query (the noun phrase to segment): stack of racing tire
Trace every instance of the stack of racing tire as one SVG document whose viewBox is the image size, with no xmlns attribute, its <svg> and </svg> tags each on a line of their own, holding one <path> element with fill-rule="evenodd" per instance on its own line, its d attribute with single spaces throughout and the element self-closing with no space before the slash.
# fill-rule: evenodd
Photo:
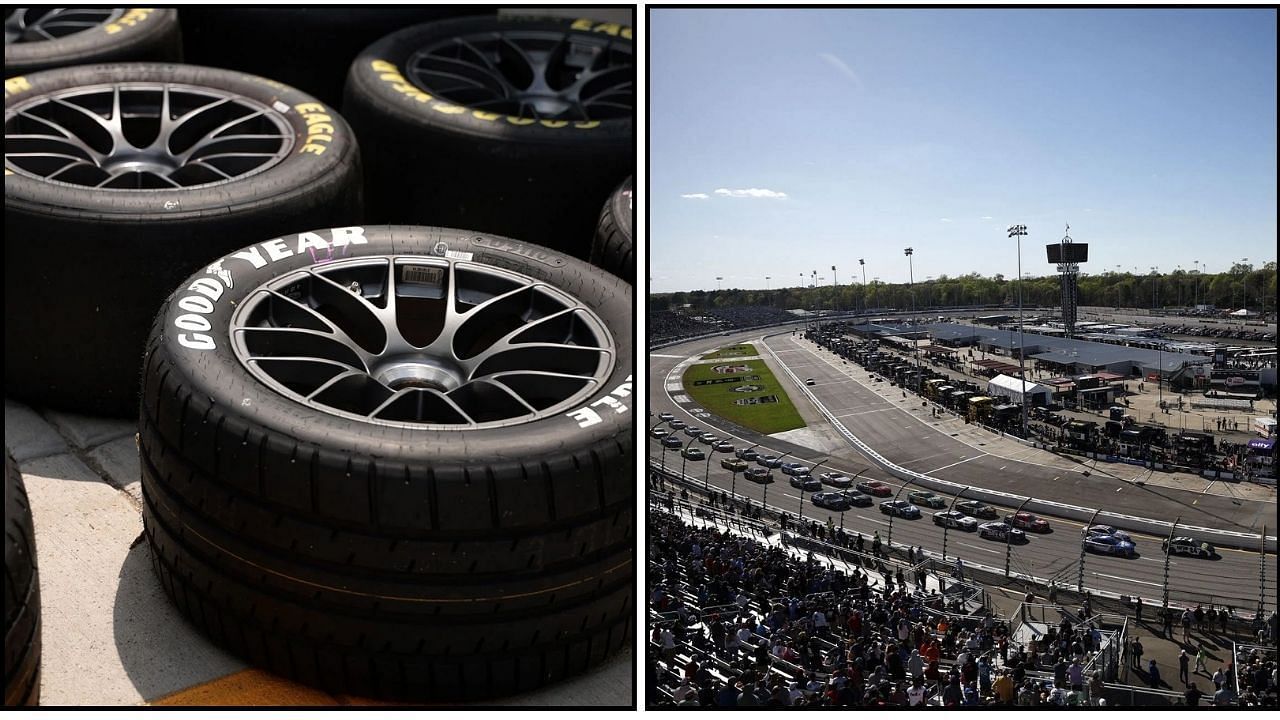
<svg viewBox="0 0 1280 720">
<path fill-rule="evenodd" d="M 35 405 L 87 414 L 138 417 L 146 536 L 163 589 L 186 618 L 215 642 L 259 667 L 334 692 L 403 700 L 490 699 L 535 688 L 584 671 L 624 645 L 632 634 L 634 529 L 632 169 L 635 160 L 633 39 L 628 25 L 593 19 L 496 15 L 485 9 L 206 8 L 190 9 L 6 9 L 5 394 Z M 6 594 L 6 700 L 13 623 Z M 35 582 L 24 607 L 38 613 Z M 308 50 L 325 38 L 323 59 Z"/>
</svg>

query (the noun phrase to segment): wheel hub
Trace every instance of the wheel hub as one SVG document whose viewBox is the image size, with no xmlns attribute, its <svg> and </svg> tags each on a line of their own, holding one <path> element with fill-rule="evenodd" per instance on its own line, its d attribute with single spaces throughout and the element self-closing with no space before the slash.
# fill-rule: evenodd
<svg viewBox="0 0 1280 720">
<path fill-rule="evenodd" d="M 371 375 L 380 382 L 395 391 L 412 388 L 434 390 L 442 392 L 452 391 L 464 384 L 465 378 L 461 370 L 454 364 L 447 361 L 424 357 L 396 360 L 373 368 Z"/>
</svg>

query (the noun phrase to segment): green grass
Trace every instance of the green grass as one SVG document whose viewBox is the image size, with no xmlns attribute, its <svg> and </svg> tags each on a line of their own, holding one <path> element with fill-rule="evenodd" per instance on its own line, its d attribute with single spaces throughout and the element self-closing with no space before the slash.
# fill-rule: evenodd
<svg viewBox="0 0 1280 720">
<path fill-rule="evenodd" d="M 689 396 L 711 412 L 738 424 L 765 434 L 770 434 L 804 427 L 805 423 L 784 390 L 762 359 L 730 363 L 735 367 L 741 367 L 746 369 L 728 373 L 715 371 L 717 363 L 692 364 L 684 374 L 683 385 Z M 704 357 L 759 356 L 754 347 L 749 345 L 721 349 Z M 775 395 L 777 402 L 739 406 L 734 401 Z M 742 378 L 736 381 L 697 385 L 698 381 L 725 379 Z M 734 391 L 745 386 L 759 387 L 748 391 Z M 740 352 L 743 348 L 750 349 L 749 354 Z"/>
<path fill-rule="evenodd" d="M 728 346 L 720 348 L 710 353 L 705 354 L 700 357 L 703 359 L 711 359 L 727 357 L 755 357 L 759 354 L 752 344 L 741 344 L 743 345 Z"/>
</svg>

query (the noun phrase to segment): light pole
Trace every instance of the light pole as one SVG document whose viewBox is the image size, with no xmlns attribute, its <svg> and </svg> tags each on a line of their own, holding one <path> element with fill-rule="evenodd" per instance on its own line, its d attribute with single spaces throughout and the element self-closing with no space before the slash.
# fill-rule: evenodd
<svg viewBox="0 0 1280 720">
<path fill-rule="evenodd" d="M 892 535 L 894 515 L 893 513 L 887 513 L 889 517 L 888 528 L 888 535 L 886 543 L 891 550 L 892 544 Z M 910 479 L 906 479 L 900 487 L 899 491 L 894 496 L 893 501 L 896 502 L 900 496 L 901 492 L 905 490 L 913 481 Z"/>
<path fill-rule="evenodd" d="M 942 557 L 943 562 L 945 562 L 947 558 L 947 546 L 949 525 L 947 523 L 943 523 L 943 534 Z M 955 504 L 964 493 L 970 488 L 966 486 L 954 497 L 948 509 L 948 513 L 953 512 Z"/>
<path fill-rule="evenodd" d="M 666 446 L 660 441 L 665 440 L 665 436 L 659 440 L 663 447 L 661 462 L 661 468 L 665 474 L 665 456 Z M 661 425 L 663 425 L 667 421 L 660 421 L 649 428 L 650 436 L 654 430 Z"/>
<path fill-rule="evenodd" d="M 1172 547 L 1172 543 L 1177 526 L 1180 521 L 1180 515 L 1175 520 L 1165 541 L 1164 582 L 1162 604 L 1163 612 L 1168 613 L 1169 595 L 1169 581 L 1170 555 Z"/>
<path fill-rule="evenodd" d="M 718 293 L 721 289 L 721 282 L 724 278 L 722 276 L 718 276 L 716 277 L 717 283 L 717 291 Z"/>
<path fill-rule="evenodd" d="M 831 269 L 833 274 L 833 314 L 838 312 L 838 290 L 837 269 L 835 265 L 831 265 Z"/>
<path fill-rule="evenodd" d="M 765 276 L 766 282 L 766 291 L 770 291 L 770 284 L 771 276 Z"/>
<path fill-rule="evenodd" d="M 1200 262 L 1197 260 L 1193 260 L 1194 270 L 1193 279 L 1193 305 L 1198 306 L 1199 304 L 1198 298 L 1199 270 L 1198 266 Z"/>
<path fill-rule="evenodd" d="M 690 446 L 698 439 L 694 435 L 681 450 L 682 461 L 681 468 L 681 478 L 682 482 L 686 478 L 685 471 L 688 458 L 687 457 L 687 452 Z"/>
<path fill-rule="evenodd" d="M 1006 538 L 1006 555 L 1004 573 L 1005 578 L 1009 578 L 1011 566 L 1011 545 L 1012 531 L 1014 528 L 1013 519 L 1017 514 L 1021 512 L 1026 503 L 1032 499 L 1028 496 L 1018 507 L 1015 511 L 1013 516 L 1007 519 Z M 1083 567 L 1083 562 L 1080 566 Z"/>
<path fill-rule="evenodd" d="M 1087 529 L 1092 526 L 1100 509 L 1096 509 L 1093 514 L 1082 530 L 1082 538 L 1080 554 L 1078 565 L 1077 592 L 1084 593 L 1084 584 L 1085 562 L 1087 555 L 1086 546 L 1083 540 L 1087 535 Z"/>
<path fill-rule="evenodd" d="M 916 310 L 915 301 L 913 279 L 913 264 L 912 260 L 913 252 L 913 248 L 908 247 L 904 249 L 904 254 L 908 257 L 909 265 L 909 291 L 911 298 L 911 310 L 914 315 Z"/>
<path fill-rule="evenodd" d="M 736 477 L 739 471 L 734 470 L 732 474 L 731 493 L 733 500 L 736 504 Z M 749 451 L 759 446 L 759 442 L 742 451 L 742 454 L 745 455 Z M 745 458 L 741 456 L 738 457 L 744 461 L 747 462 Z"/>
<path fill-rule="evenodd" d="M 1246 266 L 1248 259 L 1247 257 L 1242 259 L 1242 303 L 1241 307 L 1245 310 L 1245 314 L 1242 320 L 1247 322 L 1247 277 L 1248 271 Z"/>
<path fill-rule="evenodd" d="M 1156 314 L 1158 279 L 1158 267 L 1154 266 L 1151 267 L 1152 273 L 1152 283 L 1153 297 L 1152 314 Z"/>
<path fill-rule="evenodd" d="M 865 260 L 860 257 L 858 261 L 861 268 L 863 282 L 862 293 L 864 302 L 863 305 L 863 313 L 866 314 L 867 310 L 866 281 Z"/>
<path fill-rule="evenodd" d="M 857 477 L 870 468 L 864 468 L 858 471 L 851 479 L 850 486 L 851 490 L 853 488 Z M 843 533 L 843 526 L 844 514 L 845 510 L 841 510 L 840 521 L 840 529 Z"/>
<path fill-rule="evenodd" d="M 802 525 L 803 521 L 804 489 L 802 480 L 799 489 L 800 507 L 798 524 Z M 829 461 L 831 458 L 827 458 L 813 466 L 808 473 L 811 478 L 814 472 L 822 465 Z"/>
<path fill-rule="evenodd" d="M 704 495 L 709 495 L 709 471 L 710 463 L 715 453 L 714 444 L 708 447 L 705 460 L 704 481 Z"/>
<path fill-rule="evenodd" d="M 1021 406 L 1022 410 L 1022 436 L 1025 440 L 1028 434 L 1027 401 L 1024 356 L 1025 358 L 1025 349 L 1023 325 L 1023 301 L 1020 244 L 1021 237 L 1028 235 L 1025 224 L 1019 224 L 1008 227 L 1008 237 L 1017 237 L 1018 271 L 1019 334 L 1019 360 L 1020 376 L 1022 380 Z"/>
<path fill-rule="evenodd" d="M 764 485 L 764 491 L 762 501 L 762 511 L 767 511 L 767 493 L 770 482 L 766 482 Z M 768 471 L 766 478 L 767 481 L 772 481 L 772 470 L 776 469 L 770 466 L 766 466 Z M 793 453 L 788 452 L 778 457 L 776 462 L 780 465 L 782 460 Z"/>
</svg>

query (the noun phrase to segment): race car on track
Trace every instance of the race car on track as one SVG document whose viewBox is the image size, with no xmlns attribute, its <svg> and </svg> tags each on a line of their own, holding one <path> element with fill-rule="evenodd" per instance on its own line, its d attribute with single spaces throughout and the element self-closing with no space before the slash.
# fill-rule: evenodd
<svg viewBox="0 0 1280 720">
<path fill-rule="evenodd" d="M 686 422 L 676 419 L 668 420 L 668 426 L 674 430 L 678 430 L 682 429 L 686 427 Z"/>
<path fill-rule="evenodd" d="M 793 475 L 809 475 L 810 469 L 801 463 L 784 463 L 780 465 L 784 474 Z"/>
<path fill-rule="evenodd" d="M 1185 555 L 1196 557 L 1213 558 L 1216 553 L 1214 546 L 1210 543 L 1197 540 L 1191 537 L 1181 536 L 1173 538 L 1172 543 L 1167 540 L 1162 543 L 1162 549 L 1167 549 L 1170 554 Z"/>
<path fill-rule="evenodd" d="M 695 426 L 688 426 L 683 429 L 684 434 L 691 437 L 699 437 L 703 434 L 703 430 Z"/>
<path fill-rule="evenodd" d="M 820 481 L 807 474 L 802 475 L 793 475 L 790 479 L 790 486 L 807 491 L 819 491 L 822 487 Z"/>
<path fill-rule="evenodd" d="M 1087 536 L 1096 535 L 1104 535 L 1116 537 L 1123 540 L 1132 542 L 1132 538 L 1126 533 L 1112 526 L 1106 525 L 1093 525 L 1086 528 L 1082 533 Z"/>
<path fill-rule="evenodd" d="M 766 468 L 758 467 L 749 469 L 745 472 L 745 476 L 748 480 L 762 484 L 768 484 L 773 482 L 772 473 Z"/>
<path fill-rule="evenodd" d="M 1103 554 L 1132 557 L 1135 551 L 1135 545 L 1130 541 L 1121 539 L 1117 536 L 1101 534 L 1085 535 L 1082 541 L 1083 548 L 1088 551 Z"/>
<path fill-rule="evenodd" d="M 830 472 L 821 473 L 819 477 L 822 483 L 828 485 L 839 488 L 849 488 L 852 484 L 852 479 L 840 473 Z"/>
<path fill-rule="evenodd" d="M 668 412 L 663 412 L 658 414 L 658 419 L 664 422 L 668 422 L 674 419 L 674 415 Z"/>
<path fill-rule="evenodd" d="M 1026 537 L 1023 531 L 1011 527 L 1004 522 L 989 522 L 979 526 L 979 536 L 983 538 L 1004 541 L 1008 535 L 1008 542 L 1022 542 L 1026 541 Z"/>
<path fill-rule="evenodd" d="M 650 430 L 650 435 L 655 438 L 662 438 L 670 434 L 669 430 L 662 428 L 654 428 Z"/>
<path fill-rule="evenodd" d="M 757 464 L 769 468 L 780 468 L 782 464 L 779 456 L 769 455 L 764 456 L 758 456 L 756 460 Z"/>
<path fill-rule="evenodd" d="M 881 481 L 875 480 L 865 480 L 860 482 L 856 485 L 856 489 L 864 493 L 875 496 L 886 497 L 892 494 L 892 490 L 890 486 Z"/>
<path fill-rule="evenodd" d="M 1022 512 L 1006 517 L 1006 522 L 1009 522 L 1013 527 L 1039 533 L 1045 533 L 1050 531 L 1049 523 L 1045 520 L 1031 513 Z"/>
<path fill-rule="evenodd" d="M 946 507 L 946 500 L 940 496 L 930 491 L 922 490 L 919 490 L 909 493 L 909 498 L 911 502 L 933 508 L 942 508 Z"/>
<path fill-rule="evenodd" d="M 673 435 L 668 435 L 662 439 L 662 446 L 669 448 L 679 448 L 683 446 L 682 441 L 677 437 Z"/>
<path fill-rule="evenodd" d="M 839 493 L 844 496 L 848 501 L 850 506 L 861 507 L 869 507 L 873 505 L 874 501 L 870 496 L 855 490 L 844 490 Z"/>
<path fill-rule="evenodd" d="M 809 497 L 815 506 L 838 512 L 847 510 L 851 507 L 848 498 L 840 492 L 816 492 Z"/>
<path fill-rule="evenodd" d="M 988 519 L 996 519 L 998 514 L 994 507 L 985 504 L 975 500 L 968 500 L 955 503 L 954 509 L 972 517 Z"/>
<path fill-rule="evenodd" d="M 950 510 L 933 514 L 933 520 L 934 524 L 945 527 L 956 528 L 967 531 L 972 531 L 977 529 L 978 522 L 973 518 L 954 510 Z"/>
<path fill-rule="evenodd" d="M 723 468 L 735 473 L 739 472 L 743 472 L 747 470 L 749 466 L 747 462 L 736 458 L 725 458 L 720 461 L 720 463 Z"/>
<path fill-rule="evenodd" d="M 899 517 L 912 519 L 921 517 L 920 509 L 906 500 L 891 500 L 880 503 L 880 509 L 882 513 Z"/>
<path fill-rule="evenodd" d="M 704 432 L 698 436 L 698 442 L 699 442 L 705 445 L 712 445 L 720 441 L 719 437 L 710 432 Z"/>
<path fill-rule="evenodd" d="M 704 460 L 706 456 L 704 452 L 699 448 L 694 447 L 690 447 L 680 451 L 683 457 L 688 460 Z"/>
<path fill-rule="evenodd" d="M 748 461 L 755 461 L 760 455 L 753 449 L 748 448 L 735 451 L 735 457 Z"/>
<path fill-rule="evenodd" d="M 714 444 L 713 449 L 716 452 L 726 453 L 734 451 L 734 445 L 727 441 L 722 440 Z"/>
</svg>

